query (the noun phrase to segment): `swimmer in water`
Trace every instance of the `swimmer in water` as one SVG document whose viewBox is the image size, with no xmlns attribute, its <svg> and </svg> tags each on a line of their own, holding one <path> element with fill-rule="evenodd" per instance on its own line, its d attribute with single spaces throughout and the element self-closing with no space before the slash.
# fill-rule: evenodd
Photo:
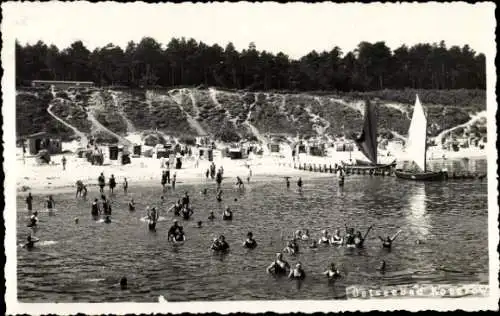
<svg viewBox="0 0 500 316">
<path fill-rule="evenodd" d="M 227 242 L 225 241 L 225 237 L 222 235 L 220 235 L 218 239 L 213 243 L 211 249 L 217 251 L 227 251 L 229 250 L 229 246 Z"/>
<path fill-rule="evenodd" d="M 29 234 L 27 238 L 27 242 L 23 247 L 30 249 L 32 249 L 33 248 L 35 243 L 40 241 L 39 239 L 35 237 L 30 234 Z"/>
<path fill-rule="evenodd" d="M 129 207 L 129 211 L 135 211 L 135 203 L 133 199 L 129 202 L 128 207 Z"/>
<path fill-rule="evenodd" d="M 36 211 L 31 215 L 30 219 L 30 223 L 29 221 L 28 227 L 35 228 L 37 227 L 38 221 L 38 216 L 37 218 L 38 212 Z"/>
<path fill-rule="evenodd" d="M 386 263 L 383 259 L 379 268 L 376 269 L 382 273 L 385 273 L 386 267 Z"/>
<path fill-rule="evenodd" d="M 54 207 L 55 207 L 55 202 L 52 196 L 53 195 L 49 195 L 47 200 L 46 201 L 47 210 L 48 212 L 52 212 Z"/>
<path fill-rule="evenodd" d="M 293 279 L 302 280 L 304 279 L 306 275 L 305 272 L 302 267 L 301 262 L 297 263 L 295 268 L 291 270 L 288 276 L 289 279 Z"/>
<path fill-rule="evenodd" d="M 295 230 L 294 237 L 296 239 L 302 239 L 302 234 L 303 234 L 301 230 L 297 230 L 296 232 Z"/>
<path fill-rule="evenodd" d="M 178 225 L 178 221 L 176 220 L 174 220 L 174 222 L 173 226 L 171 226 L 168 232 L 168 237 L 166 238 L 170 241 L 174 241 L 175 236 L 178 235 L 181 229 L 179 228 L 182 227 Z"/>
<path fill-rule="evenodd" d="M 207 195 L 208 191 L 208 189 L 206 188 L 204 188 L 201 193 L 201 194 L 206 195 Z"/>
<path fill-rule="evenodd" d="M 372 224 L 367 230 L 367 231 L 363 237 L 361 234 L 362 233 L 358 231 L 355 237 L 354 236 L 354 240 L 356 247 L 361 248 L 363 247 L 365 241 L 368 234 L 372 228 Z"/>
<path fill-rule="evenodd" d="M 340 236 L 339 231 L 340 230 L 336 229 L 330 240 L 330 243 L 334 245 L 341 245 L 343 242 L 343 238 Z"/>
<path fill-rule="evenodd" d="M 111 223 L 111 216 L 110 215 L 106 215 L 105 218 L 104 222 L 108 224 Z"/>
<path fill-rule="evenodd" d="M 200 228 L 202 228 L 202 221 L 198 221 L 197 223 L 197 227 Z"/>
<path fill-rule="evenodd" d="M 127 278 L 126 277 L 122 277 L 120 280 L 120 286 L 121 290 L 126 290 L 128 286 Z"/>
<path fill-rule="evenodd" d="M 99 214 L 99 207 L 98 200 L 96 197 L 95 199 L 91 206 L 91 214 L 93 217 L 97 217 Z"/>
<path fill-rule="evenodd" d="M 223 220 L 232 220 L 233 218 L 233 212 L 231 211 L 229 207 L 228 207 L 224 210 L 223 215 Z"/>
<path fill-rule="evenodd" d="M 386 239 L 385 239 L 380 236 L 379 237 L 379 238 L 382 242 L 382 247 L 386 249 L 391 249 L 392 245 L 392 243 L 397 237 L 401 231 L 400 229 L 399 231 L 395 233 L 392 237 L 388 236 L 387 235 Z"/>
<path fill-rule="evenodd" d="M 323 230 L 322 233 L 322 235 L 318 241 L 318 244 L 329 244 L 329 235 L 327 230 Z"/>
<path fill-rule="evenodd" d="M 297 243 L 295 237 L 288 242 L 286 247 L 283 250 L 283 252 L 290 253 L 288 254 L 294 255 L 298 253 L 299 251 L 299 247 Z"/>
<path fill-rule="evenodd" d="M 312 249 L 316 249 L 318 246 L 317 247 L 317 242 L 316 240 L 312 240 L 312 242 L 310 246 L 308 246 Z"/>
<path fill-rule="evenodd" d="M 208 220 L 214 220 L 215 218 L 214 212 L 212 211 L 211 211 L 208 217 Z"/>
<path fill-rule="evenodd" d="M 238 175 L 236 178 L 236 184 L 238 187 L 238 189 L 240 189 L 244 188 L 244 184 L 242 180 Z"/>
<path fill-rule="evenodd" d="M 247 238 L 244 243 L 243 245 L 245 248 L 252 249 L 256 248 L 257 244 L 257 243 L 254 238 L 253 240 L 253 236 L 252 232 L 248 232 L 247 234 Z"/>
<path fill-rule="evenodd" d="M 305 229 L 305 230 L 301 237 L 301 240 L 305 241 L 309 240 L 310 236 L 309 234 L 309 230 L 307 229 Z"/>
<path fill-rule="evenodd" d="M 277 252 L 276 257 L 276 258 L 266 269 L 267 273 L 277 275 L 286 275 L 288 270 L 289 268 L 290 270 L 290 265 L 284 260 L 282 254 Z"/>
<path fill-rule="evenodd" d="M 345 226 L 346 230 L 346 234 L 344 238 L 344 240 L 346 244 L 346 246 L 355 246 L 355 242 L 354 229 L 352 228 L 347 228 L 347 226 Z"/>
<path fill-rule="evenodd" d="M 182 217 L 186 220 L 188 220 L 193 214 L 194 213 L 192 209 L 188 207 L 184 207 L 181 211 L 181 213 Z"/>
<path fill-rule="evenodd" d="M 340 273 L 333 262 L 329 265 L 331 266 L 324 272 L 323 271 L 323 275 L 326 275 L 329 280 L 334 280 L 340 277 L 341 276 Z"/>
<path fill-rule="evenodd" d="M 182 206 L 180 200 L 179 200 L 167 211 L 169 212 L 173 211 L 175 216 L 180 216 L 180 212 L 182 208 Z"/>
</svg>

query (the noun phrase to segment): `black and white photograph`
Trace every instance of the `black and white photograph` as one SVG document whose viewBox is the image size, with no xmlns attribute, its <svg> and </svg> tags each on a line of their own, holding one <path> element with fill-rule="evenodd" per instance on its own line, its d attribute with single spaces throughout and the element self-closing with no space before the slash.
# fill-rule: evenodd
<svg viewBox="0 0 500 316">
<path fill-rule="evenodd" d="M 175 3 L 2 2 L 2 100 L 5 186 L 5 298 L 8 314 L 142 313 L 163 312 L 316 312 L 390 310 L 498 310 L 498 227 L 495 70 L 495 3 L 313 3 Z"/>
</svg>

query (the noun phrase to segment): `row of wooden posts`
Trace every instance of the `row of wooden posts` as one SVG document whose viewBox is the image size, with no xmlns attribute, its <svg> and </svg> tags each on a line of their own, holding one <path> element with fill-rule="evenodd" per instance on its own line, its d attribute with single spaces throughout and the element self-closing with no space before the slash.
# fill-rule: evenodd
<svg viewBox="0 0 500 316">
<path fill-rule="evenodd" d="M 380 169 L 375 169 L 365 168 L 367 169 L 354 168 L 347 166 L 343 168 L 346 174 L 360 175 L 381 176 L 394 176 L 394 172 L 395 168 L 391 167 Z M 295 164 L 294 162 L 293 167 L 295 169 L 302 170 L 311 172 L 330 173 L 336 173 L 339 169 L 341 167 L 336 164 L 334 166 L 330 165 L 322 164 L 310 164 L 312 163 Z M 482 180 L 486 177 L 486 173 L 467 172 L 461 173 L 454 172 L 448 175 L 448 179 L 458 180 L 473 179 L 477 179 Z M 291 166 L 291 164 L 279 164 L 282 165 L 286 165 Z"/>
</svg>

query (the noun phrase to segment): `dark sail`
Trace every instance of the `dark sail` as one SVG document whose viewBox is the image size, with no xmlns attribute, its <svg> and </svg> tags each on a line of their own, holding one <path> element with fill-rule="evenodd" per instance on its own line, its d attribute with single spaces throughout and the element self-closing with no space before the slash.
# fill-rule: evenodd
<svg viewBox="0 0 500 316">
<path fill-rule="evenodd" d="M 359 149 L 373 164 L 377 164 L 377 129 L 376 114 L 371 104 L 367 99 L 365 106 L 364 124 L 363 129 L 361 134 L 355 141 Z"/>
</svg>

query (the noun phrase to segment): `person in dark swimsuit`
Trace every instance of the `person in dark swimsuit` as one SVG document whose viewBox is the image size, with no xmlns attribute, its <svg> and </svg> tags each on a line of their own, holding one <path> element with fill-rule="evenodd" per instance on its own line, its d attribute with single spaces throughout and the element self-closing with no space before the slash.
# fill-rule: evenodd
<svg viewBox="0 0 500 316">
<path fill-rule="evenodd" d="M 156 224 L 158 220 L 159 216 L 159 215 L 155 207 L 153 207 L 148 213 L 148 224 L 149 230 L 154 231 L 156 230 Z"/>
<path fill-rule="evenodd" d="M 372 228 L 372 226 L 370 226 L 367 230 L 367 231 L 364 236 L 362 236 L 360 231 L 359 230 L 354 238 L 354 240 L 356 247 L 361 248 L 363 247 L 365 241 L 368 234 Z"/>
<path fill-rule="evenodd" d="M 31 192 L 30 192 L 27 197 L 26 200 L 26 206 L 28 211 L 32 211 L 32 206 L 33 198 L 31 194 Z"/>
<path fill-rule="evenodd" d="M 181 214 L 184 219 L 185 220 L 189 220 L 189 219 L 193 214 L 194 213 L 192 209 L 188 207 L 183 207 L 185 208 L 182 208 Z"/>
<path fill-rule="evenodd" d="M 46 202 L 47 210 L 48 212 L 52 212 L 55 206 L 55 202 L 52 196 L 50 194 Z"/>
<path fill-rule="evenodd" d="M 166 171 L 164 171 L 163 170 L 161 179 L 161 183 L 163 190 L 164 193 L 166 191 L 166 187 L 167 181 Z"/>
<path fill-rule="evenodd" d="M 257 247 L 257 243 L 254 238 L 253 240 L 253 236 L 252 232 L 248 232 L 247 234 L 247 238 L 244 243 L 243 245 L 244 247 L 249 249 L 253 249 Z"/>
<path fill-rule="evenodd" d="M 339 271 L 337 269 L 334 263 L 331 263 L 329 268 L 324 272 L 323 271 L 323 275 L 326 275 L 329 280 L 334 280 L 340 277 L 341 276 Z"/>
<path fill-rule="evenodd" d="M 222 179 L 222 175 L 220 171 L 219 171 L 216 176 L 217 189 L 218 191 L 221 187 Z"/>
<path fill-rule="evenodd" d="M 98 178 L 98 184 L 100 188 L 100 193 L 103 193 L 104 192 L 105 182 L 105 178 L 102 172 Z"/>
<path fill-rule="evenodd" d="M 129 205 L 129 211 L 135 211 L 135 203 L 133 199 L 129 202 L 128 207 Z"/>
<path fill-rule="evenodd" d="M 109 185 L 111 194 L 115 193 L 114 192 L 114 188 L 116 187 L 116 181 L 113 174 L 112 174 L 109 180 Z"/>
<path fill-rule="evenodd" d="M 128 183 L 127 178 L 124 178 L 123 188 L 124 192 L 124 194 L 127 194 L 128 190 Z"/>
<path fill-rule="evenodd" d="M 217 251 L 224 252 L 229 250 L 229 246 L 227 242 L 226 243 L 225 238 L 222 234 L 218 239 L 214 240 L 214 241 L 211 246 L 211 249 L 215 251 Z"/>
<path fill-rule="evenodd" d="M 290 179 L 289 181 L 290 177 L 285 177 L 286 182 L 286 186 L 288 190 L 290 187 Z"/>
<path fill-rule="evenodd" d="M 238 189 L 240 189 L 244 188 L 244 184 L 242 180 L 238 175 L 236 178 L 236 184 L 238 187 Z"/>
<path fill-rule="evenodd" d="M 37 226 L 38 220 L 38 216 L 37 218 L 38 212 L 36 211 L 31 215 L 29 224 L 27 226 L 32 228 L 36 228 Z"/>
<path fill-rule="evenodd" d="M 91 207 L 91 214 L 93 217 L 97 217 L 99 214 L 99 208 L 98 199 L 96 198 L 92 204 Z"/>
<path fill-rule="evenodd" d="M 382 247 L 386 249 L 391 249 L 393 241 L 395 240 L 401 231 L 400 229 L 399 231 L 392 236 L 393 237 L 387 236 L 386 239 L 385 239 L 380 236 L 379 237 L 379 238 L 382 242 Z"/>
<path fill-rule="evenodd" d="M 347 228 L 347 225 L 346 227 L 346 234 L 344 240 L 347 246 L 353 246 L 355 245 L 354 230 L 353 228 Z"/>
<path fill-rule="evenodd" d="M 297 182 L 297 185 L 299 189 L 299 191 L 302 191 L 303 182 L 301 177 L 300 176 Z"/>
<path fill-rule="evenodd" d="M 271 274 L 278 275 L 286 275 L 289 269 L 290 269 L 290 265 L 284 260 L 282 255 L 281 253 L 277 253 L 276 255 L 276 259 L 267 267 L 266 271 Z"/>
<path fill-rule="evenodd" d="M 198 228 L 202 228 L 202 224 L 203 222 L 202 221 L 198 221 L 197 224 L 197 226 Z"/>
<path fill-rule="evenodd" d="M 185 194 L 183 198 L 182 199 L 182 206 L 187 208 L 187 206 L 188 208 L 190 203 L 190 199 L 188 193 L 189 192 L 185 192 Z"/>
<path fill-rule="evenodd" d="M 299 280 L 303 280 L 306 276 L 305 272 L 302 267 L 301 263 L 297 263 L 295 268 L 291 270 L 287 278 Z"/>
<path fill-rule="evenodd" d="M 173 226 L 171 226 L 168 232 L 168 238 L 169 242 L 171 240 L 173 241 L 176 235 L 178 235 L 180 230 L 180 226 L 178 225 L 178 221 L 176 220 L 174 220 L 174 222 Z"/>
<path fill-rule="evenodd" d="M 208 220 L 214 220 L 215 218 L 214 212 L 212 211 L 211 211 L 208 217 Z"/>
<path fill-rule="evenodd" d="M 216 199 L 219 203 L 220 202 L 222 201 L 222 190 L 218 190 L 217 192 Z"/>
<path fill-rule="evenodd" d="M 233 214 L 229 207 L 228 207 L 224 210 L 223 214 L 223 218 L 221 219 L 226 220 L 232 220 L 233 218 Z"/>
<path fill-rule="evenodd" d="M 31 236 L 31 233 L 27 238 L 27 243 L 23 246 L 28 249 L 32 249 L 33 248 L 35 243 L 40 241 L 39 240 L 39 239 L 35 237 Z"/>
<path fill-rule="evenodd" d="M 88 191 L 86 185 L 83 185 L 83 189 L 82 198 L 85 199 L 86 199 L 86 198 Z"/>
<path fill-rule="evenodd" d="M 184 233 L 183 228 L 181 225 L 177 231 L 177 232 L 174 236 L 173 241 L 176 242 L 180 242 L 185 241 L 185 237 Z"/>
<path fill-rule="evenodd" d="M 292 239 L 288 241 L 287 245 L 283 250 L 283 251 L 293 255 L 298 253 L 299 251 L 299 247 L 297 242 L 295 238 L 292 238 Z"/>
</svg>

